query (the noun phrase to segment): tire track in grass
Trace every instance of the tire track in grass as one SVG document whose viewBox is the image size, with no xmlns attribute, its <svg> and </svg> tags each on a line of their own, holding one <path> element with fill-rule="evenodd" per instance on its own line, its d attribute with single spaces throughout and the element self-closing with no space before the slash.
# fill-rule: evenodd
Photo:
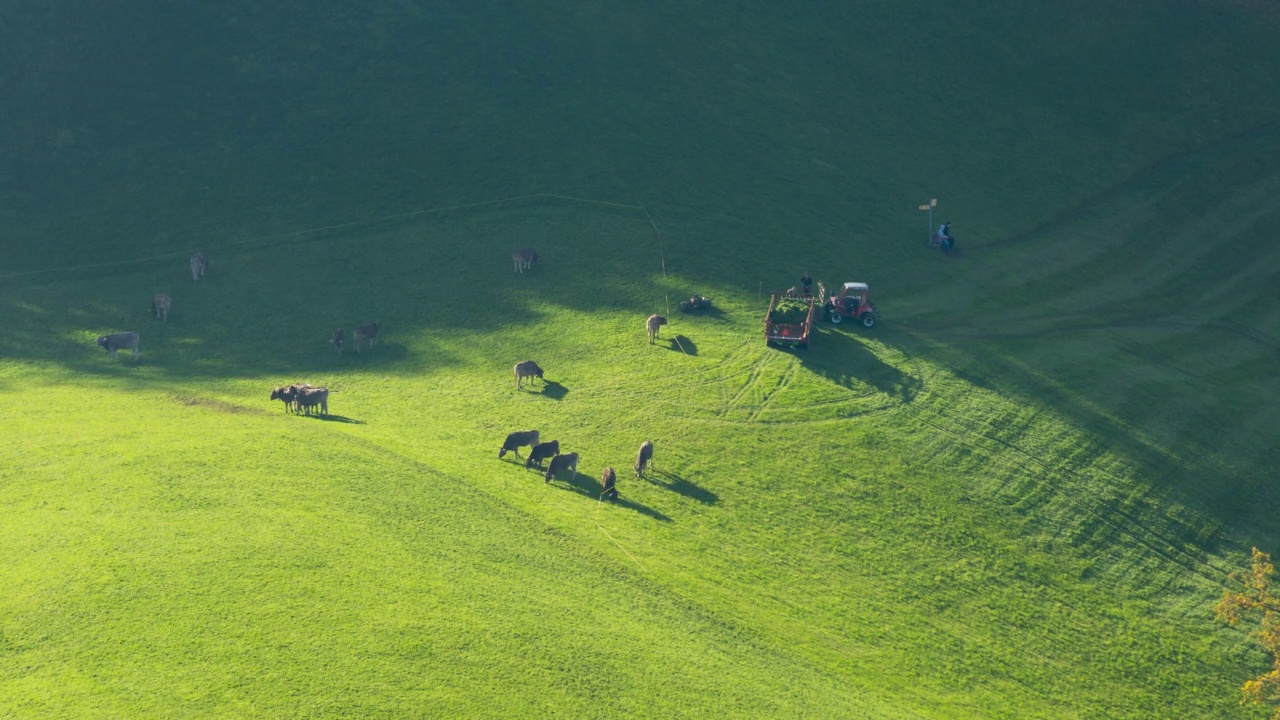
<svg viewBox="0 0 1280 720">
<path fill-rule="evenodd" d="M 787 390 L 797 373 L 801 363 L 794 357 L 789 357 L 787 366 L 776 384 L 765 392 L 764 396 L 754 409 L 750 411 L 747 418 L 747 422 L 756 422 L 768 408 L 773 399 L 783 392 Z"/>
<path fill-rule="evenodd" d="M 724 418 L 735 409 L 741 400 L 759 381 L 764 371 L 773 361 L 772 353 L 765 352 L 760 355 L 750 368 L 747 380 L 737 391 L 730 396 L 718 414 L 719 418 Z"/>
<path fill-rule="evenodd" d="M 726 380 L 750 372 L 749 368 L 726 373 L 720 371 L 736 363 L 739 356 L 744 354 L 750 343 L 745 342 L 721 358 L 703 366 L 680 371 L 676 374 L 658 374 L 637 378 L 633 375 L 629 381 L 610 385 L 608 391 L 609 397 L 635 397 L 640 396 L 651 397 L 653 392 L 653 383 L 660 381 L 665 387 L 682 390 L 694 389 L 722 383 Z"/>
<path fill-rule="evenodd" d="M 1182 543 L 1142 520 L 1139 513 L 1127 511 L 1121 506 L 1088 499 L 1082 478 L 1067 469 L 1052 469 L 1035 454 L 1014 443 L 975 431 L 975 435 L 1021 455 L 1027 464 L 1038 469 L 1037 475 L 1062 499 L 1096 517 L 1100 523 L 1141 545 L 1157 555 L 1220 587 L 1229 571 L 1214 564 L 1208 551 L 1197 555 L 1198 545 Z M 1238 336 L 1244 341 L 1259 346 L 1268 352 L 1278 346 L 1272 338 L 1264 332 L 1224 322 L 1194 323 L 1163 310 L 1153 312 L 1135 313 L 1125 317 L 1098 320 L 1098 313 L 1073 313 L 1067 326 L 1079 331 L 1115 332 L 1119 339 L 1114 346 L 1117 352 L 1130 354 L 1167 372 L 1208 384 L 1217 382 L 1213 376 L 1202 376 L 1178 364 L 1175 358 L 1157 358 L 1142 350 L 1143 344 L 1126 341 L 1121 330 L 1138 326 L 1155 329 L 1174 328 L 1189 331 L 1213 327 Z M 1213 472 L 1232 479 L 1244 486 L 1250 479 L 1215 455 L 1205 453 L 1197 461 L 1211 467 Z M 1169 457 L 1172 462 L 1182 465 L 1190 462 L 1172 448 L 1160 447 L 1140 437 L 1136 441 L 1144 448 Z M 1128 483 L 1106 468 L 1095 471 L 1093 482 L 1106 479 L 1113 488 L 1123 490 Z M 970 336 L 1026 336 L 1032 334 L 1029 329 L 1009 332 L 963 332 Z M 944 431 L 957 438 L 962 437 L 936 423 L 930 423 L 936 429 Z M 1053 380 L 1038 373 L 1032 373 L 1041 381 L 1056 386 Z M 1073 458 L 1068 464 L 1078 468 L 1083 464 Z M 933 409 L 941 417 L 951 418 L 947 412 Z M 1214 533 L 1219 540 L 1223 540 L 1220 526 Z M 1125 425 L 1129 432 L 1138 432 L 1137 428 Z M 1181 521 L 1165 516 L 1165 520 L 1177 523 Z M 1018 326 L 1035 320 L 1025 318 Z M 931 343 L 926 334 L 919 338 Z M 1052 327 L 1059 328 L 1065 326 L 1060 323 Z"/>
<path fill-rule="evenodd" d="M 1099 525 L 1107 527 L 1145 548 L 1154 555 L 1206 581 L 1216 588 L 1223 588 L 1228 570 L 1219 568 L 1209 560 L 1198 556 L 1159 532 L 1134 514 L 1113 505 L 1087 499 L 1082 492 L 1070 491 L 1067 486 L 1080 478 L 1068 468 L 1053 468 L 1037 455 L 1001 438 L 974 430 L 964 432 L 953 430 L 951 426 L 968 427 L 972 425 L 940 409 L 918 405 L 908 409 L 909 415 L 931 429 L 937 435 L 951 437 L 957 442 L 978 452 L 1015 474 L 1034 475 L 1046 489 L 1041 492 L 1046 497 L 1033 504 L 1040 506 L 1048 505 L 1055 496 L 1080 509 Z M 1114 487 L 1122 487 L 1123 483 L 1110 471 L 1101 469 L 1095 472 L 1095 477 L 1109 479 Z M 928 463 L 945 454 L 946 448 L 939 448 L 922 461 Z M 1016 462 L 999 457 L 1011 453 L 1022 461 Z M 946 420 L 957 420 L 949 423 L 932 419 L 930 414 Z M 996 494 L 1005 495 L 1007 491 L 997 489 Z M 1079 465 L 1079 461 L 1070 461 L 1070 465 Z M 912 463 L 920 461 L 913 456 Z M 1026 495 L 1019 500 L 1029 500 Z"/>
<path fill-rule="evenodd" d="M 918 384 L 910 393 L 899 395 L 869 387 L 861 392 L 830 379 L 825 379 L 830 385 L 829 391 L 839 396 L 783 408 L 775 407 L 777 399 L 783 395 L 805 369 L 804 361 L 794 356 L 788 356 L 789 363 L 777 385 L 765 392 L 763 399 L 743 420 L 726 416 L 740 406 L 743 396 L 757 386 L 767 366 L 777 360 L 773 353 L 767 352 L 747 370 L 722 375 L 720 382 L 748 372 L 753 378 L 730 398 L 722 401 L 723 407 L 710 417 L 693 415 L 686 412 L 672 412 L 668 415 L 674 419 L 723 425 L 757 425 L 780 426 L 828 425 L 857 420 L 894 411 L 900 407 L 932 395 L 932 383 L 925 366 L 916 358 L 899 347 L 900 360 L 910 369 L 904 374 L 916 380 Z M 786 417 L 839 406 L 847 407 L 833 416 L 790 419 Z M 679 406 L 688 407 L 696 403 L 684 401 Z"/>
<path fill-rule="evenodd" d="M 1235 134 L 1221 137 L 1194 148 L 1160 158 L 1122 181 L 1097 193 L 1021 234 L 973 248 L 972 252 L 989 250 L 1027 242 L 1038 238 L 1048 233 L 1068 227 L 1086 218 L 1102 215 L 1107 204 L 1127 196 L 1133 196 L 1142 188 L 1161 181 L 1164 175 L 1180 166 L 1206 161 L 1213 156 L 1234 152 L 1252 142 L 1266 140 L 1268 136 L 1280 131 L 1280 119 L 1272 118 L 1256 126 Z"/>
<path fill-rule="evenodd" d="M 1068 491 L 1063 476 L 1065 471 L 1054 469 L 1034 455 L 1013 444 L 996 437 L 977 432 L 961 433 L 926 416 L 926 412 L 933 412 L 942 417 L 948 417 L 943 411 L 914 411 L 915 419 L 931 428 L 938 433 L 952 437 L 959 443 L 980 452 L 1016 472 L 1027 472 L 1033 469 L 1038 470 L 1037 476 L 1052 489 L 1055 494 L 1103 524 L 1171 564 L 1176 565 L 1197 576 L 1216 588 L 1226 588 L 1221 578 L 1225 578 L 1228 572 L 1197 556 L 1161 534 L 1135 516 L 1114 506 L 1089 501 L 1077 493 Z M 998 461 L 1002 449 L 1023 459 L 1023 465 L 1015 465 L 1006 461 Z M 1124 523 L 1113 519 L 1108 514 L 1119 515 Z M 989 445 L 996 445 L 1000 450 L 993 450 Z M 1200 567 L 1212 569 L 1213 574 Z M 1168 551 L 1161 549 L 1160 545 L 1167 547 Z"/>
</svg>

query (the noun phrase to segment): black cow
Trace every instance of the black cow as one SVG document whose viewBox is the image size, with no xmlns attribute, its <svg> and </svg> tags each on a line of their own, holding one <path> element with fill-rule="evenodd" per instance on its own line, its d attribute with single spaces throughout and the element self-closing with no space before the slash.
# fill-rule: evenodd
<svg viewBox="0 0 1280 720">
<path fill-rule="evenodd" d="M 544 460 L 558 456 L 560 452 L 559 442 L 554 440 L 537 444 L 531 449 L 529 458 L 526 461 L 525 468 L 531 468 L 536 465 L 541 468 Z"/>
<path fill-rule="evenodd" d="M 539 432 L 535 430 L 531 431 L 522 431 L 510 433 L 506 438 L 497 456 L 501 458 L 508 452 L 514 452 L 517 459 L 520 459 L 518 449 L 522 446 L 533 446 L 538 444 L 539 440 Z"/>
</svg>

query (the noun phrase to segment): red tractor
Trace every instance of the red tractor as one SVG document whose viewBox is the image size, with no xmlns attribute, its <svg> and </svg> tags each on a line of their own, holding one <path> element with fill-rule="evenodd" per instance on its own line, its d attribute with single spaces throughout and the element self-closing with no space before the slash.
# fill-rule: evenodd
<svg viewBox="0 0 1280 720">
<path fill-rule="evenodd" d="M 872 328 L 876 322 L 875 307 L 869 296 L 869 288 L 866 283 L 846 282 L 843 286 L 833 292 L 824 304 L 824 316 L 834 324 L 840 324 L 847 318 L 861 323 L 865 328 Z"/>
</svg>

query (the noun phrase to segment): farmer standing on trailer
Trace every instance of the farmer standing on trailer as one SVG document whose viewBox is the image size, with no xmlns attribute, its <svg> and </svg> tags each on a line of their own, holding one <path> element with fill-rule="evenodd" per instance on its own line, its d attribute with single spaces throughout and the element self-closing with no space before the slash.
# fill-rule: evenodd
<svg viewBox="0 0 1280 720">
<path fill-rule="evenodd" d="M 809 273 L 806 271 L 801 280 L 803 291 L 803 295 L 806 297 L 812 297 L 812 285 L 813 281 Z"/>
</svg>

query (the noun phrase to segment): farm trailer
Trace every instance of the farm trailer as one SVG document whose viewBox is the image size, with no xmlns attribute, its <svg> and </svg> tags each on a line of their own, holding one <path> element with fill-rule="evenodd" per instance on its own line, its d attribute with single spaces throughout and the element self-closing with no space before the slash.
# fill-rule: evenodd
<svg viewBox="0 0 1280 720">
<path fill-rule="evenodd" d="M 795 297 L 786 295 L 772 294 L 764 323 L 764 332 L 767 346 L 794 345 L 799 348 L 807 348 L 812 333 L 816 302 L 815 297 Z"/>
</svg>

